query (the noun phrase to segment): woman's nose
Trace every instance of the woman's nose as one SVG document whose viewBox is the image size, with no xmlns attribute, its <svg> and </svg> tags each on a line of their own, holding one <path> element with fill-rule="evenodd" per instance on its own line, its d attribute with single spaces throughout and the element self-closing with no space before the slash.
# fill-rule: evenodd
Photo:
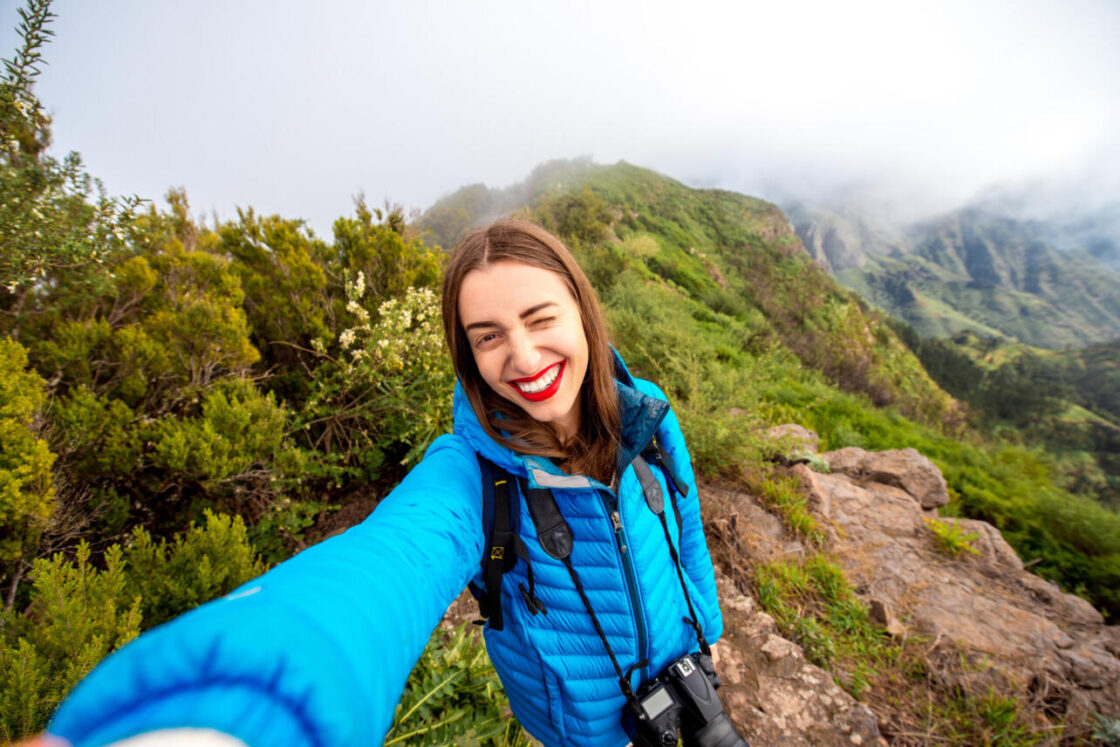
<svg viewBox="0 0 1120 747">
<path fill-rule="evenodd" d="M 527 376 L 536 373 L 541 360 L 541 354 L 527 334 L 516 334 L 511 336 L 511 363 L 517 372 Z"/>
</svg>

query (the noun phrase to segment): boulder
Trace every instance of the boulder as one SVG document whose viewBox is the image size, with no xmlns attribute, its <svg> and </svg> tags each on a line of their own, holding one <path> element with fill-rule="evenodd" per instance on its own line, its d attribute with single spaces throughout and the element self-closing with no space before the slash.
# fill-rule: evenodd
<svg viewBox="0 0 1120 747">
<path fill-rule="evenodd" d="M 871 453 L 853 446 L 822 454 L 833 472 L 841 472 L 861 482 L 895 486 L 902 489 L 916 500 L 924 510 L 946 505 L 949 499 L 946 482 L 939 469 L 927 458 L 912 448 Z"/>
<path fill-rule="evenodd" d="M 819 448 L 820 437 L 812 431 L 797 424 L 784 424 L 769 428 L 766 432 L 766 438 L 769 442 L 786 446 L 785 453 L 791 455 L 798 453 L 816 454 Z"/>
</svg>

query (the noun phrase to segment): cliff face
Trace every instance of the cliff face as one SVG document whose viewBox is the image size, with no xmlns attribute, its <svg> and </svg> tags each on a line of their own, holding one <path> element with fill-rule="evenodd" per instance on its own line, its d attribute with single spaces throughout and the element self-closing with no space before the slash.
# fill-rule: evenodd
<svg viewBox="0 0 1120 747">
<path fill-rule="evenodd" d="M 1030 573 L 996 528 L 981 521 L 959 520 L 959 534 L 969 536 L 974 550 L 952 557 L 942 550 L 931 524 L 958 522 L 938 516 L 938 507 L 948 502 L 944 480 L 935 465 L 912 449 L 875 453 L 849 448 L 822 454 L 832 473 L 816 473 L 803 464 L 791 468 L 807 491 L 812 512 L 828 537 L 822 550 L 839 565 L 875 620 L 900 647 L 918 651 L 923 673 L 918 688 L 990 698 L 1007 698 L 1038 709 L 1039 717 L 1063 724 L 1046 743 L 1074 742 L 1088 735 L 1092 715 L 1120 716 L 1120 628 L 1108 625 L 1091 605 Z M 864 744 L 882 739 L 892 744 L 923 744 L 922 736 L 897 702 L 906 696 L 874 684 L 859 703 L 806 662 L 802 647 L 778 635 L 773 622 L 742 589 L 744 569 L 814 552 L 789 534 L 777 518 L 738 485 L 724 484 L 702 488 L 711 508 L 706 516 L 710 544 L 733 543 L 739 552 L 735 568 L 726 568 L 723 601 L 729 634 L 720 643 L 726 682 L 723 699 L 751 744 Z M 713 546 L 716 558 L 728 556 Z"/>
</svg>

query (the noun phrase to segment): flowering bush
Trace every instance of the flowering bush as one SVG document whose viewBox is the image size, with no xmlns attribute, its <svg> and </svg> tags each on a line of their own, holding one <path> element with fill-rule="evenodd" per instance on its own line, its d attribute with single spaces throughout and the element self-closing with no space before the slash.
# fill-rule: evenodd
<svg viewBox="0 0 1120 747">
<path fill-rule="evenodd" d="M 450 430 L 454 377 L 443 339 L 438 296 L 429 288 L 408 288 L 402 296 L 381 302 L 375 318 L 362 303 L 367 288 L 364 274 L 360 271 L 354 280 L 346 282 L 347 310 L 354 322 L 339 334 L 336 347 L 330 340 L 317 339 L 313 345 L 323 361 L 314 374 L 313 393 L 304 411 L 302 424 L 323 474 L 339 485 L 344 478 L 374 480 L 388 457 L 407 467 L 415 463 L 435 437 Z M 337 347 L 336 356 L 327 351 Z"/>
</svg>

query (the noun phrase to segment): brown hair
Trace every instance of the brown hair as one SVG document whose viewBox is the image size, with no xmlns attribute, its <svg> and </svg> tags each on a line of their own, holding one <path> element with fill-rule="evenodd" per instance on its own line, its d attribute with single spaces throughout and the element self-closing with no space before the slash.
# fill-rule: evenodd
<svg viewBox="0 0 1120 747">
<path fill-rule="evenodd" d="M 593 288 L 568 248 L 559 239 L 540 227 L 525 221 L 506 219 L 472 232 L 459 243 L 453 253 L 444 275 L 442 305 L 444 329 L 455 371 L 484 429 L 495 441 L 517 452 L 538 455 L 574 463 L 586 474 L 605 483 L 609 482 L 614 473 L 620 440 L 620 421 L 614 377 L 614 362 L 603 317 Z M 534 420 L 524 409 L 500 396 L 487 385 L 478 371 L 470 345 L 460 320 L 458 306 L 461 284 L 468 273 L 502 260 L 509 260 L 555 272 L 563 278 L 579 310 L 588 347 L 588 370 L 579 395 L 581 410 L 580 428 L 575 438 L 566 444 L 556 429 L 548 424 Z"/>
</svg>

